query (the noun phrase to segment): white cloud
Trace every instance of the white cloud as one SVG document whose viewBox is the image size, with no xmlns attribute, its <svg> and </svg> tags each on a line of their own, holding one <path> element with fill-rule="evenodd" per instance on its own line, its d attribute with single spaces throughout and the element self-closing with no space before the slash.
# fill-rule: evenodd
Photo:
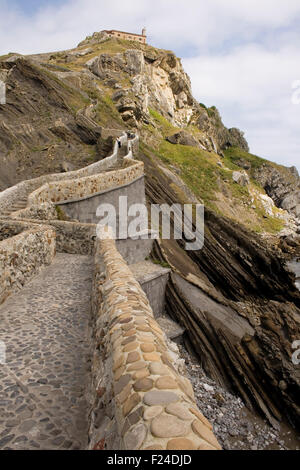
<svg viewBox="0 0 300 470">
<path fill-rule="evenodd" d="M 196 97 L 208 105 L 217 105 L 227 126 L 238 126 L 246 131 L 246 136 L 253 152 L 285 164 L 299 166 L 300 158 L 300 106 L 292 103 L 293 90 L 292 85 L 295 80 L 300 77 L 300 51 L 292 46 L 273 51 L 267 50 L 261 46 L 250 44 L 235 49 L 226 54 L 204 55 L 183 60 L 186 71 L 193 77 L 193 90 Z"/>
<path fill-rule="evenodd" d="M 300 4 L 299 0 L 195 0 L 126 0 L 66 0 L 59 6 L 40 7 L 34 15 L 26 15 L 7 0 L 0 0 L 0 55 L 9 52 L 32 53 L 59 50 L 73 47 L 87 35 L 99 30 L 109 28 L 138 31 L 145 25 L 148 29 L 150 43 L 158 47 L 172 49 L 183 57 L 183 63 L 191 77 L 195 95 L 200 101 L 216 105 L 220 110 L 226 125 L 239 127 L 245 130 L 253 152 L 287 164 L 299 164 L 298 150 L 300 142 L 300 106 L 291 105 L 291 83 L 300 78 L 300 51 L 298 47 L 300 36 L 297 26 L 300 18 Z"/>
</svg>

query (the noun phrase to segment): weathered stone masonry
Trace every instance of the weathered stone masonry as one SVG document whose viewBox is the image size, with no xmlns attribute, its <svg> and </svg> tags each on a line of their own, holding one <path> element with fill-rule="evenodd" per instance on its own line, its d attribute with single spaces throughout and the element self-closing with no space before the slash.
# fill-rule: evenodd
<svg viewBox="0 0 300 470">
<path fill-rule="evenodd" d="M 97 241 L 95 263 L 94 306 L 96 318 L 95 343 L 95 351 L 92 367 L 92 381 L 91 400 L 92 406 L 89 435 L 90 439 L 90 449 L 194 450 L 216 450 L 220 447 L 212 431 L 211 425 L 196 406 L 192 385 L 180 372 L 181 364 L 176 346 L 168 340 L 155 320 L 146 296 L 127 265 L 117 250 L 113 240 Z"/>
<path fill-rule="evenodd" d="M 137 178 L 143 178 L 143 163 L 133 160 L 133 153 L 138 152 L 138 137 L 129 141 L 125 135 L 120 140 L 127 145 L 128 152 L 122 169 L 101 173 L 101 169 L 111 169 L 118 158 L 117 145 L 109 163 L 96 164 L 56 179 L 56 175 L 48 175 L 46 181 L 25 182 L 0 194 L 0 208 L 11 207 L 14 202 L 39 187 L 28 198 L 29 206 L 19 212 L 19 219 L 7 215 L 0 223 L 0 303 L 15 290 L 19 289 L 41 266 L 52 263 L 56 250 L 67 253 L 95 254 L 94 284 L 92 298 L 94 321 L 92 375 L 87 395 L 90 404 L 89 423 L 89 449 L 207 450 L 220 449 L 210 424 L 196 406 L 191 382 L 184 376 L 184 361 L 180 359 L 177 346 L 168 340 L 156 321 L 146 295 L 135 277 L 143 267 L 136 265 L 130 269 L 122 257 L 131 265 L 142 262 L 150 253 L 153 240 L 96 240 L 96 225 L 52 220 L 39 220 L 44 212 L 51 218 L 51 198 L 58 202 L 93 197 L 94 193 L 108 190 L 129 184 Z M 157 313 L 161 313 L 162 304 L 155 302 Z M 144 191 L 139 192 L 137 199 L 144 198 Z M 155 287 L 153 295 L 158 292 Z"/>
<path fill-rule="evenodd" d="M 66 180 L 71 180 L 94 175 L 98 174 L 111 168 L 117 163 L 118 157 L 118 144 L 116 141 L 114 148 L 113 155 L 81 169 L 64 173 L 50 174 L 44 175 L 40 177 L 24 181 L 16 185 L 5 190 L 0 193 L 0 217 L 3 212 L 11 207 L 15 203 L 22 198 L 26 198 L 27 200 L 28 195 L 44 185 L 51 182 L 60 182 Z M 122 145 L 127 144 L 127 136 L 123 133 L 119 138 Z M 133 152 L 137 144 L 133 142 L 132 146 Z"/>
<path fill-rule="evenodd" d="M 143 162 L 136 162 L 128 167 L 118 170 L 110 171 L 107 173 L 102 173 L 92 176 L 85 177 L 72 180 L 67 180 L 59 182 L 50 182 L 38 189 L 30 195 L 28 199 L 29 205 L 44 203 L 50 201 L 57 203 L 61 203 L 82 200 L 95 195 L 127 184 L 134 181 L 143 175 Z"/>
<path fill-rule="evenodd" d="M 51 264 L 55 255 L 55 232 L 51 227 L 43 226 L 38 226 L 0 242 L 0 305 L 10 295 L 22 287 L 26 281 L 30 279 L 42 266 Z"/>
</svg>

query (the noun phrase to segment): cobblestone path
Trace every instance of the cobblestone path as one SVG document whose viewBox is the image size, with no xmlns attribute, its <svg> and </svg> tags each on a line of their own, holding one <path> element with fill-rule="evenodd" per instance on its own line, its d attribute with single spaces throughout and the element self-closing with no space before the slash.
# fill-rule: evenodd
<svg viewBox="0 0 300 470">
<path fill-rule="evenodd" d="M 90 359 L 89 355 L 90 341 L 89 329 L 91 284 L 92 278 L 92 257 L 58 254 L 52 265 L 46 268 L 20 291 L 8 298 L 6 302 L 0 306 L 0 340 L 6 343 L 6 364 L 0 366 L 0 449 L 42 449 L 85 449 L 87 444 L 87 405 L 84 395 L 90 372 Z"/>
</svg>

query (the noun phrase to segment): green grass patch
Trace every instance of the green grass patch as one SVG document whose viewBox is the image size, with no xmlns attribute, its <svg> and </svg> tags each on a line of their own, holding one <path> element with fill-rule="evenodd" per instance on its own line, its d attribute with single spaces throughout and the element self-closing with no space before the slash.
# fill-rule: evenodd
<svg viewBox="0 0 300 470">
<path fill-rule="evenodd" d="M 89 156 L 88 156 L 87 160 L 91 162 L 96 162 L 98 160 L 97 149 L 96 145 L 88 145 L 87 147 L 87 151 Z"/>
<path fill-rule="evenodd" d="M 151 259 L 152 263 L 158 265 L 162 266 L 163 268 L 167 268 L 171 269 L 171 266 L 167 263 L 163 261 L 161 261 L 157 259 Z"/>
<path fill-rule="evenodd" d="M 180 145 L 174 145 L 165 141 L 160 144 L 158 155 L 163 161 L 169 165 L 176 165 L 181 171 L 181 176 L 183 180 L 194 193 L 198 197 L 208 206 L 216 210 L 216 206 L 212 203 L 216 200 L 215 193 L 218 187 L 217 182 L 218 169 L 211 160 L 211 154 L 198 148 Z"/>
<path fill-rule="evenodd" d="M 284 222 L 280 219 L 270 216 L 265 217 L 265 212 L 263 208 L 256 207 L 255 211 L 260 219 L 261 222 L 253 227 L 252 227 L 255 232 L 259 233 L 266 232 L 275 234 L 282 230 L 284 227 Z"/>
<path fill-rule="evenodd" d="M 229 168 L 234 169 L 241 169 L 237 164 L 240 160 L 244 160 L 248 162 L 251 166 L 251 173 L 253 174 L 254 171 L 259 168 L 265 164 L 271 164 L 266 160 L 257 156 L 249 153 L 237 147 L 230 147 L 224 151 L 225 157 L 224 162 Z"/>
<path fill-rule="evenodd" d="M 174 133 L 179 130 L 178 128 L 174 126 L 164 117 L 158 112 L 155 110 L 149 107 L 149 111 L 150 115 L 153 119 L 160 130 L 163 136 L 166 137 Z"/>
<path fill-rule="evenodd" d="M 114 121 L 115 121 L 124 127 L 124 123 L 113 102 L 109 95 L 105 95 L 103 96 L 99 96 L 98 100 L 98 104 L 96 108 L 96 118 L 97 122 L 98 122 L 104 126 L 108 126 Z"/>
<path fill-rule="evenodd" d="M 86 92 L 91 100 L 98 100 L 100 95 L 98 91 L 95 89 L 86 89 Z"/>
<path fill-rule="evenodd" d="M 209 117 L 216 117 L 217 108 L 214 106 L 213 106 L 209 108 L 206 107 Z"/>
<path fill-rule="evenodd" d="M 68 220 L 68 219 L 65 213 L 61 208 L 61 207 L 56 205 L 55 208 L 56 213 L 57 215 L 57 219 L 60 220 L 64 221 Z"/>
</svg>

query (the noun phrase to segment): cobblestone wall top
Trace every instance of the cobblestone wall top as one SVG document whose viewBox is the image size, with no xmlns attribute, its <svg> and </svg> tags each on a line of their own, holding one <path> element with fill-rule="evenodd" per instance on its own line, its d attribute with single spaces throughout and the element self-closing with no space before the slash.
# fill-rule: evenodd
<svg viewBox="0 0 300 470">
<path fill-rule="evenodd" d="M 36 274 L 41 266 L 51 264 L 55 254 L 55 231 L 49 227 L 39 225 L 12 237 L 5 239 L 0 242 L 0 304 L 13 292 L 23 287 L 26 281 Z"/>
<path fill-rule="evenodd" d="M 17 201 L 25 197 L 37 189 L 46 184 L 52 182 L 58 182 L 66 180 L 71 180 L 88 176 L 91 176 L 106 171 L 111 168 L 117 163 L 118 155 L 118 144 L 116 140 L 114 147 L 114 150 L 112 155 L 106 158 L 81 169 L 64 173 L 50 174 L 29 180 L 23 181 L 12 187 L 0 192 L 0 213 Z M 124 132 L 119 138 L 120 142 L 124 145 L 126 144 L 128 139 L 126 134 Z M 136 140 L 134 145 L 136 147 Z"/>
<path fill-rule="evenodd" d="M 29 205 L 36 205 L 47 202 L 60 203 L 76 201 L 90 197 L 105 191 L 120 187 L 132 182 L 140 177 L 144 175 L 144 166 L 142 162 L 136 162 L 132 159 L 132 164 L 126 168 L 110 171 L 106 173 L 100 173 L 96 175 L 86 177 L 78 178 L 74 180 L 67 180 L 59 182 L 50 182 L 35 191 L 29 196 L 28 201 Z"/>
<path fill-rule="evenodd" d="M 93 381 L 92 394 L 92 410 L 90 428 L 90 449 L 197 450 L 215 450 L 221 448 L 212 431 L 211 425 L 197 407 L 191 383 L 182 373 L 177 346 L 170 342 L 154 319 L 152 311 L 146 296 L 127 265 L 117 250 L 113 240 L 97 240 L 95 267 L 96 277 L 94 291 L 96 322 L 96 348 L 92 367 Z"/>
</svg>

